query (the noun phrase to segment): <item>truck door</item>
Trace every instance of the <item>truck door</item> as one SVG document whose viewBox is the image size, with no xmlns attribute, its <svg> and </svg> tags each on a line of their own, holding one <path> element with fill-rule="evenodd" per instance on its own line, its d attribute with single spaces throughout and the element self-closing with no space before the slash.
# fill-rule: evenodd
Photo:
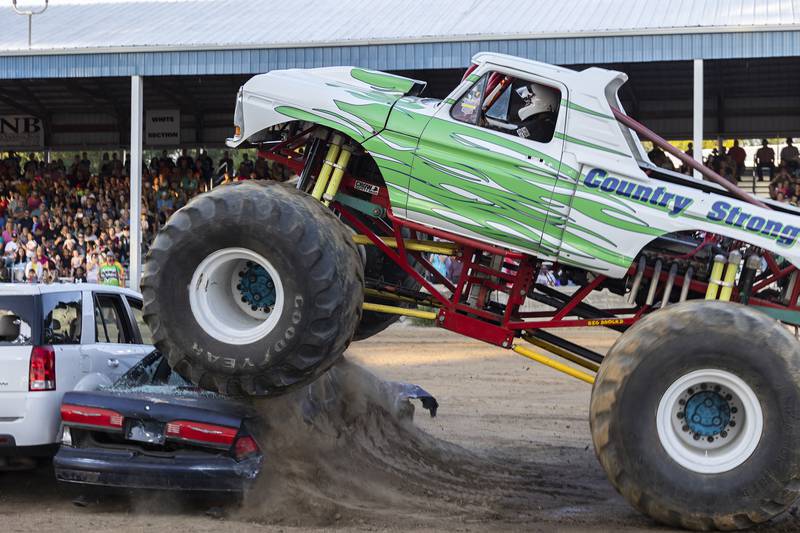
<svg viewBox="0 0 800 533">
<path fill-rule="evenodd" d="M 561 230 L 550 219 L 563 206 L 552 203 L 553 192 L 558 177 L 564 143 L 566 107 L 559 104 L 568 97 L 566 87 L 556 81 L 498 66 L 485 64 L 478 67 L 441 106 L 422 133 L 414 158 L 407 208 L 407 218 L 441 228 L 455 233 L 553 258 L 560 243 Z M 536 114 L 549 128 L 531 120 L 525 109 L 537 98 L 551 102 L 549 115 Z"/>
</svg>

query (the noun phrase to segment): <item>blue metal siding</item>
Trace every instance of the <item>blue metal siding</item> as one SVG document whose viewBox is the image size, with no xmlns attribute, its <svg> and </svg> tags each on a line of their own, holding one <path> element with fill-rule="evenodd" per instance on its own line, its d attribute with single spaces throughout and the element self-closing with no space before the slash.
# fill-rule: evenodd
<svg viewBox="0 0 800 533">
<path fill-rule="evenodd" d="M 560 65 L 685 60 L 698 58 L 715 59 L 800 56 L 800 31 L 774 31 L 696 34 L 481 41 L 294 48 L 117 53 L 0 56 L 0 79 L 90 77 L 184 75 L 251 74 L 277 69 L 302 68 L 336 65 L 356 65 L 379 70 L 399 70 L 461 68 L 466 66 L 474 53 L 485 50 L 520 56 Z"/>
</svg>

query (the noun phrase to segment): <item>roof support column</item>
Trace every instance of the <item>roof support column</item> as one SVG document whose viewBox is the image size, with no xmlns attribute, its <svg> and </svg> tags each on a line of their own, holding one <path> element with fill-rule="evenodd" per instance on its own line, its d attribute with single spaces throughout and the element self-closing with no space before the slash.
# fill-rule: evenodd
<svg viewBox="0 0 800 533">
<path fill-rule="evenodd" d="M 130 220 L 129 224 L 130 230 L 129 257 L 130 261 L 129 270 L 130 282 L 129 287 L 136 291 L 140 290 L 142 237 L 141 230 L 142 182 L 142 172 L 143 118 L 143 77 L 134 74 L 131 78 L 130 161 Z"/>
<path fill-rule="evenodd" d="M 702 151 L 703 143 L 704 94 L 704 82 L 703 59 L 694 59 L 694 63 L 693 106 L 693 156 L 701 165 L 703 161 Z M 702 179 L 701 173 L 694 169 L 694 177 L 697 179 Z"/>
</svg>

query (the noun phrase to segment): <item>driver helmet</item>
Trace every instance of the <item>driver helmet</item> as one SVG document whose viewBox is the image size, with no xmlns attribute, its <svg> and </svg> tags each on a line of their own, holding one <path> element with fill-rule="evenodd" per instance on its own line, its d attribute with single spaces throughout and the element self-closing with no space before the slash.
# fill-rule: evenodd
<svg viewBox="0 0 800 533">
<path fill-rule="evenodd" d="M 556 112 L 559 102 L 556 90 L 537 83 L 531 83 L 520 87 L 515 90 L 525 103 L 520 109 L 518 113 L 520 120 L 526 120 L 535 115 L 546 112 Z"/>
</svg>

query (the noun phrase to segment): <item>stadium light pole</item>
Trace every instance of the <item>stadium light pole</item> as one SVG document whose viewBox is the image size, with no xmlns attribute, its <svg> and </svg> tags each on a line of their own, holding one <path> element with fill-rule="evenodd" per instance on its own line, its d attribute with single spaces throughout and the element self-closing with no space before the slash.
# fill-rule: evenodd
<svg viewBox="0 0 800 533">
<path fill-rule="evenodd" d="M 695 160 L 702 164 L 703 160 L 702 149 L 703 137 L 704 97 L 704 84 L 703 59 L 695 59 L 693 62 L 694 66 L 693 103 L 693 156 Z M 702 177 L 699 171 L 694 170 L 694 178 L 701 179 Z"/>
<path fill-rule="evenodd" d="M 143 128 L 143 77 L 134 74 L 131 78 L 130 163 L 130 201 L 129 220 L 130 234 L 129 252 L 130 263 L 129 267 L 130 287 L 137 292 L 140 288 L 141 267 L 141 215 L 142 193 L 142 162 Z"/>
</svg>

